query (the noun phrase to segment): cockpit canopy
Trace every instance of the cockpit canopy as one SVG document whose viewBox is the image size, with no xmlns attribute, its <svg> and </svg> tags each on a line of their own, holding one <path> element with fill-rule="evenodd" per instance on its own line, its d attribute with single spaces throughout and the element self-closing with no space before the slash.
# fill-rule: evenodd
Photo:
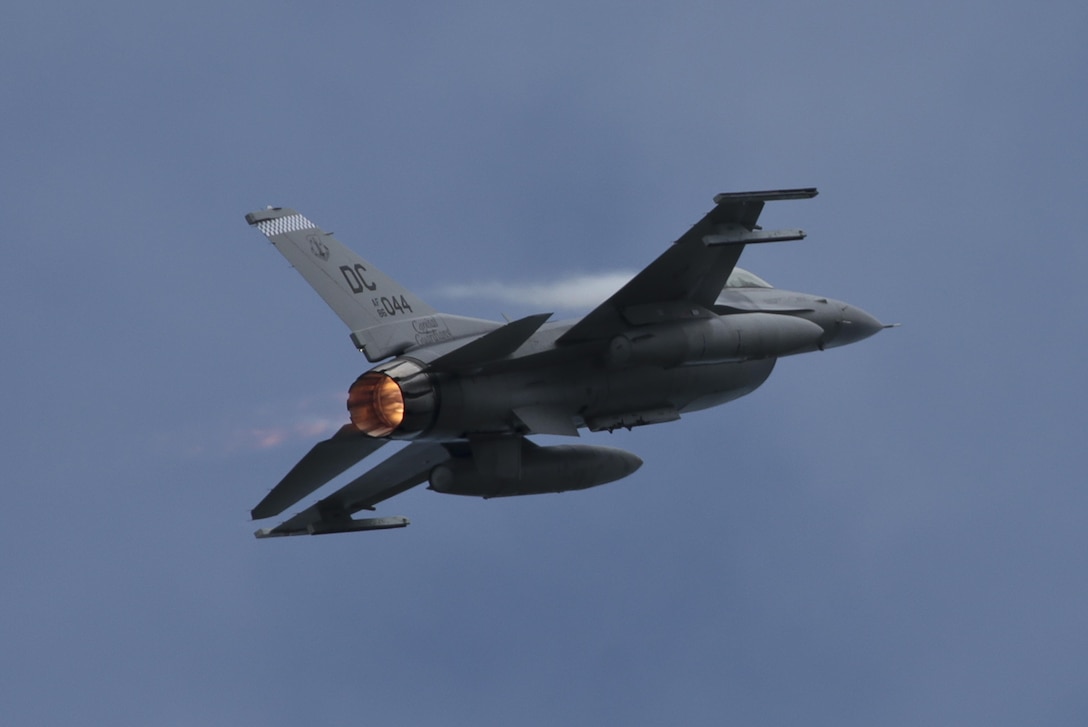
<svg viewBox="0 0 1088 727">
<path fill-rule="evenodd" d="M 736 266 L 726 281 L 725 288 L 773 288 L 773 286 L 754 274 Z"/>
</svg>

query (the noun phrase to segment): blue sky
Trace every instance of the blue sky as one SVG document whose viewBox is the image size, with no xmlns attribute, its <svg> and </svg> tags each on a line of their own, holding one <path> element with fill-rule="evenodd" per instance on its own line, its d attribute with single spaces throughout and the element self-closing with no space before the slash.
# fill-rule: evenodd
<svg viewBox="0 0 1088 727">
<path fill-rule="evenodd" d="M 7 724 L 526 724 L 1085 724 L 1088 662 L 1084 344 L 1088 160 L 1088 10 L 1083 3 L 586 3 L 191 3 L 183 5 L 42 3 L 6 8 L 0 47 L 0 89 L 5 100 L 0 185 L 9 236 L 0 277 L 4 434 L 0 680 Z M 707 210 L 717 191 L 819 185 L 818 199 L 767 206 L 765 224 L 806 228 L 808 240 L 747 250 L 741 264 L 781 287 L 835 296 L 904 326 L 852 347 L 783 360 L 765 386 L 742 401 L 660 426 L 582 440 L 634 450 L 647 462 L 632 478 L 582 493 L 481 502 L 414 490 L 378 509 L 413 519 L 405 531 L 256 542 L 247 511 L 343 412 L 344 391 L 368 365 L 319 299 L 242 217 L 265 204 L 293 206 L 442 309 L 494 318 L 539 310 L 488 296 L 505 283 L 545 292 L 641 268 Z"/>
</svg>

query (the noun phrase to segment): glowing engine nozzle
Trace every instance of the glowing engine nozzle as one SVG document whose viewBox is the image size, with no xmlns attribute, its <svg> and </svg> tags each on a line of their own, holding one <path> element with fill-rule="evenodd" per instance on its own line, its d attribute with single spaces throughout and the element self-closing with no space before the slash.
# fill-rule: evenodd
<svg viewBox="0 0 1088 727">
<path fill-rule="evenodd" d="M 352 424 L 362 433 L 371 437 L 387 437 L 395 439 L 412 439 L 429 430 L 434 424 L 438 409 L 438 392 L 432 378 L 419 362 L 403 357 L 383 363 L 360 376 L 349 388 L 347 406 Z"/>
<path fill-rule="evenodd" d="M 392 434 L 404 419 L 405 405 L 401 387 L 393 378 L 382 372 L 372 371 L 358 378 L 350 388 L 347 403 L 351 421 L 362 433 L 374 437 L 384 437 Z"/>
</svg>

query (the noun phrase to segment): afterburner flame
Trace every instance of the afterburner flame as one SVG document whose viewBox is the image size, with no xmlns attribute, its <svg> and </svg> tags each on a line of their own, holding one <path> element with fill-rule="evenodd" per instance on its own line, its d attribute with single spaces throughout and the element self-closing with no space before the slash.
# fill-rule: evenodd
<svg viewBox="0 0 1088 727">
<path fill-rule="evenodd" d="M 404 401 L 401 389 L 395 380 L 383 373 L 370 372 L 360 377 L 350 388 L 347 405 L 352 423 L 363 433 L 373 437 L 389 436 L 402 422 L 404 417 Z"/>
</svg>

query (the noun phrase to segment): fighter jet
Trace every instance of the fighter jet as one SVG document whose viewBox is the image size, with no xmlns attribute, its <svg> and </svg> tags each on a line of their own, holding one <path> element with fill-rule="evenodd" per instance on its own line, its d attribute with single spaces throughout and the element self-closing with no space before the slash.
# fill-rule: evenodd
<svg viewBox="0 0 1088 727">
<path fill-rule="evenodd" d="M 779 357 L 839 347 L 871 336 L 886 326 L 856 306 L 821 296 L 780 290 L 736 265 L 745 245 L 804 239 L 801 229 L 764 230 L 757 223 L 766 202 L 814 198 L 816 188 L 717 194 L 712 209 L 626 285 L 578 321 L 549 322 L 550 312 L 501 323 L 441 313 L 293 209 L 272 207 L 246 215 L 348 326 L 352 343 L 374 366 L 349 385 L 346 422 L 332 437 L 315 445 L 251 512 L 254 520 L 275 517 L 394 440 L 408 445 L 336 491 L 274 527 L 257 530 L 257 538 L 377 530 L 407 526 L 405 517 L 353 518 L 354 514 L 425 482 L 436 492 L 486 498 L 561 492 L 598 486 L 631 475 L 643 462 L 633 453 L 605 446 L 573 444 L 544 446 L 531 441 L 531 435 L 578 435 L 581 429 L 598 432 L 667 422 L 747 395 L 765 382 Z"/>
</svg>

